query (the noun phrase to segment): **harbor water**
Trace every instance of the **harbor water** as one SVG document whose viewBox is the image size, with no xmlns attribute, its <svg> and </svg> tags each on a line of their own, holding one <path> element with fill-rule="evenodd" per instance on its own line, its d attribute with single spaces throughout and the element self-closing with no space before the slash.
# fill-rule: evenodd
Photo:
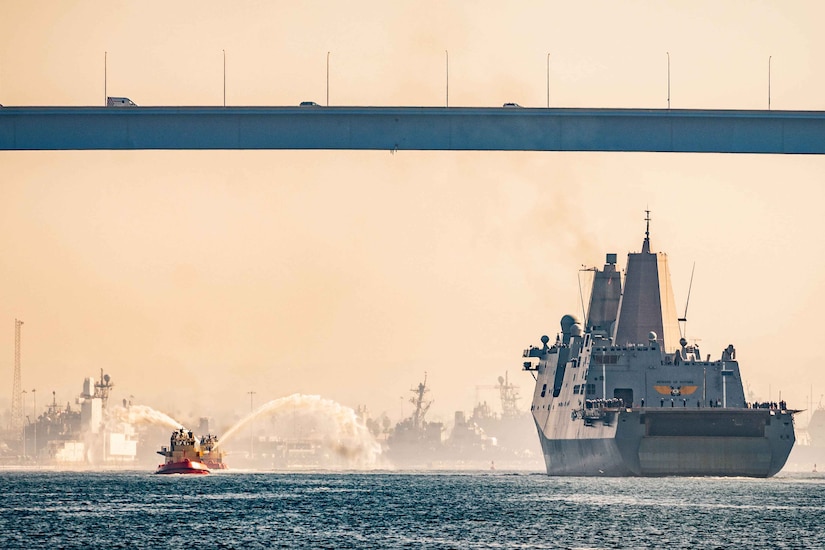
<svg viewBox="0 0 825 550">
<path fill-rule="evenodd" d="M 206 476 L 159 476 L 144 472 L 0 471 L 0 548 L 445 548 L 825 548 L 825 477 L 821 474 L 790 474 L 768 479 L 724 478 L 607 478 L 551 477 L 535 472 L 340 472 L 262 473 L 225 471 Z"/>
</svg>

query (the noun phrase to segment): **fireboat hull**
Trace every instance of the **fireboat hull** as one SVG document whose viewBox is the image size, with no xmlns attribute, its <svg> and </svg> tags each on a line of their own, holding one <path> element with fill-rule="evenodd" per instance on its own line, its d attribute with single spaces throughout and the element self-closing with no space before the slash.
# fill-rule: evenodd
<svg viewBox="0 0 825 550">
<path fill-rule="evenodd" d="M 223 470 L 227 469 L 227 465 L 222 462 L 210 460 L 205 460 L 204 463 L 210 470 Z"/>
<path fill-rule="evenodd" d="M 209 474 L 210 470 L 205 464 L 187 459 L 175 462 L 168 462 L 159 466 L 155 473 L 158 474 Z"/>
</svg>

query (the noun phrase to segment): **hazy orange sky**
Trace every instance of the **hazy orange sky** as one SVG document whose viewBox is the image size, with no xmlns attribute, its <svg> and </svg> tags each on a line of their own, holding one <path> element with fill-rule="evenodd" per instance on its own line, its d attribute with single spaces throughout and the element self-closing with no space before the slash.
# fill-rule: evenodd
<svg viewBox="0 0 825 550">
<path fill-rule="evenodd" d="M 135 152 L 0 152 L 0 374 L 0 411 L 10 407 L 15 318 L 23 319 L 23 387 L 37 388 L 39 404 L 54 390 L 62 403 L 74 399 L 84 378 L 104 368 L 115 380 L 115 399 L 129 397 L 183 419 L 209 414 L 217 419 L 248 410 L 250 390 L 259 404 L 300 390 L 398 418 L 411 387 L 428 374 L 434 400 L 431 418 L 449 420 L 454 410 L 472 409 L 478 385 L 492 385 L 506 370 L 520 386 L 526 408 L 533 378 L 519 371 L 522 349 L 555 332 L 562 314 L 580 311 L 577 276 L 580 265 L 602 265 L 605 253 L 640 250 L 647 206 L 652 212 L 652 247 L 669 253 L 677 304 L 684 308 L 692 264 L 696 264 L 687 331 L 713 359 L 732 342 L 754 399 L 782 398 L 802 409 L 825 392 L 818 328 L 825 300 L 824 158 L 811 156 L 649 154 L 289 151 Z M 104 96 L 104 52 L 108 52 L 107 94 L 130 97 L 140 105 L 220 105 L 223 100 L 223 54 L 226 50 L 227 105 L 295 105 L 304 100 L 326 101 L 326 57 L 330 51 L 330 105 L 444 105 L 446 49 L 449 53 L 450 106 L 546 105 L 549 56 L 551 105 L 567 107 L 667 107 L 667 56 L 670 52 L 672 108 L 766 109 L 770 55 L 772 109 L 825 110 L 824 5 L 820 2 L 490 2 L 24 2 L 0 0 L 0 105 L 102 105 Z M 489 389 L 480 396 L 497 403 Z"/>
</svg>

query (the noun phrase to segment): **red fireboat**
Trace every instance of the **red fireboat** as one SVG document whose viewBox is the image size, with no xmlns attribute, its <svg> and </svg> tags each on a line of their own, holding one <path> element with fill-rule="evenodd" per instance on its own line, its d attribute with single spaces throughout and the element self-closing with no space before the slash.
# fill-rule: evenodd
<svg viewBox="0 0 825 550">
<path fill-rule="evenodd" d="M 218 441 L 218 437 L 214 435 L 208 434 L 200 438 L 200 447 L 202 454 L 202 462 L 209 468 L 213 470 L 221 469 L 222 470 L 227 469 L 227 465 L 223 462 L 224 454 L 222 450 L 217 447 Z"/>
<path fill-rule="evenodd" d="M 172 433 L 170 441 L 170 447 L 163 447 L 157 453 L 165 457 L 165 463 L 158 466 L 155 474 L 207 474 L 211 472 L 202 459 L 202 453 L 197 440 L 190 431 L 180 428 Z"/>
</svg>

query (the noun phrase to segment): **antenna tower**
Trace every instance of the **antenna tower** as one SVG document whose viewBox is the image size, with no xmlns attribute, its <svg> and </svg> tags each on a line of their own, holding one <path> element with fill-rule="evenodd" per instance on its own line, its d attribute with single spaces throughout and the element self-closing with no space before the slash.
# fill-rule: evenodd
<svg viewBox="0 0 825 550">
<path fill-rule="evenodd" d="M 21 328 L 23 322 L 15 318 L 15 338 L 14 361 L 14 369 L 11 424 L 10 429 L 15 431 L 23 429 L 22 391 L 21 370 Z"/>
</svg>

